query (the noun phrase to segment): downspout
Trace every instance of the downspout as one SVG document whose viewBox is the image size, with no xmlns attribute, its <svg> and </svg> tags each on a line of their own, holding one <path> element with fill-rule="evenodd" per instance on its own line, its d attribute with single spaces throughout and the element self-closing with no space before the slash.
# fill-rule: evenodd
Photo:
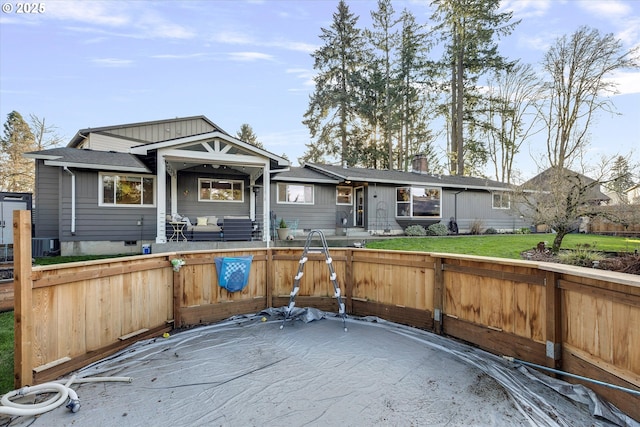
<svg viewBox="0 0 640 427">
<path fill-rule="evenodd" d="M 76 177 L 74 173 L 69 170 L 67 166 L 64 166 L 64 170 L 71 175 L 71 231 L 71 235 L 75 235 L 76 229 L 75 224 L 76 226 L 76 183 L 75 179 Z"/>
</svg>

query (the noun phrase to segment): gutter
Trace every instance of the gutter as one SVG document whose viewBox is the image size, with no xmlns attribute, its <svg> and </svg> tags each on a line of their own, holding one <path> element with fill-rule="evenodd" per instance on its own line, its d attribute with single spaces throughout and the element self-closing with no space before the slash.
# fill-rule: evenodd
<svg viewBox="0 0 640 427">
<path fill-rule="evenodd" d="M 71 175 L 71 199 L 72 197 L 71 204 L 71 235 L 75 235 L 76 229 L 75 224 L 76 226 L 76 182 L 75 178 L 76 178 L 75 174 L 69 170 L 68 166 L 64 166 L 64 170 Z"/>
</svg>

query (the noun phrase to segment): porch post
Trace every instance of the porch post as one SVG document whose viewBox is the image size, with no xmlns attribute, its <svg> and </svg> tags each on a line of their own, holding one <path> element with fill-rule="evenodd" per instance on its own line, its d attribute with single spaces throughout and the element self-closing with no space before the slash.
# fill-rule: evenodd
<svg viewBox="0 0 640 427">
<path fill-rule="evenodd" d="M 156 243 L 166 243 L 166 232 L 165 228 L 166 218 L 166 169 L 164 157 L 158 149 L 157 156 L 157 170 L 156 174 L 157 190 L 156 198 L 157 208 L 157 220 L 156 229 L 157 227 Z"/>
<path fill-rule="evenodd" d="M 271 211 L 270 202 L 270 164 L 268 160 L 264 165 L 263 176 L 263 181 L 264 187 L 263 192 L 263 222 L 264 226 L 263 235 L 263 241 L 267 242 L 267 249 L 269 247 L 271 236 L 270 211 Z"/>
<path fill-rule="evenodd" d="M 177 178 L 177 174 L 173 172 L 170 176 L 171 206 L 171 213 L 172 215 L 176 213 L 178 213 L 177 198 L 178 191 Z"/>
</svg>

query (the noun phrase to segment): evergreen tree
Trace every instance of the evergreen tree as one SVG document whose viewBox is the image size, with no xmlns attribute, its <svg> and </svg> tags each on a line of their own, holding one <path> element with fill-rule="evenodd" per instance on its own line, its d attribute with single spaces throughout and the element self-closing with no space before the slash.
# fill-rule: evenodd
<svg viewBox="0 0 640 427">
<path fill-rule="evenodd" d="M 246 124 L 242 124 L 240 130 L 236 133 L 236 137 L 242 141 L 246 142 L 259 148 L 264 149 L 264 147 L 262 143 L 258 141 L 257 136 L 250 125 L 245 123 Z"/>
<path fill-rule="evenodd" d="M 315 152 L 339 158 L 342 165 L 351 165 L 356 164 L 360 155 L 356 147 L 361 146 L 362 141 L 354 141 L 353 137 L 362 137 L 358 112 L 359 84 L 362 80 L 361 75 L 364 66 L 368 61 L 368 52 L 361 30 L 356 26 L 358 17 L 351 13 L 344 0 L 340 0 L 337 12 L 333 14 L 333 21 L 330 28 L 322 28 L 320 37 L 325 44 L 313 53 L 314 67 L 318 72 L 315 78 L 315 91 L 310 97 L 310 104 L 302 122 L 309 128 Z"/>
<path fill-rule="evenodd" d="M 445 43 L 445 56 L 440 66 L 450 69 L 450 123 L 451 127 L 449 149 L 451 158 L 450 169 L 452 174 L 464 175 L 465 167 L 463 125 L 466 118 L 470 117 L 467 92 L 473 88 L 478 76 L 488 69 L 500 69 L 508 66 L 507 60 L 498 54 L 495 38 L 510 34 L 517 22 L 509 23 L 512 17 L 512 12 L 498 12 L 500 0 L 434 0 L 435 9 L 432 19 L 437 23 L 436 30 L 440 32 L 441 38 Z"/>
<path fill-rule="evenodd" d="M 0 187 L 3 191 L 16 192 L 33 192 L 34 188 L 35 174 L 33 161 L 23 157 L 23 153 L 37 150 L 34 136 L 28 124 L 17 111 L 13 111 L 7 115 L 7 120 L 4 125 L 4 134 L 1 140 L 0 167 Z"/>
<path fill-rule="evenodd" d="M 428 67 L 427 54 L 430 48 L 430 41 L 422 26 L 418 25 L 413 15 L 405 9 L 401 16 L 402 29 L 397 55 L 398 59 L 397 74 L 397 90 L 400 103 L 398 112 L 400 125 L 399 130 L 398 168 L 407 171 L 413 156 L 417 154 L 424 155 L 428 159 L 430 172 L 439 170 L 437 159 L 432 142 L 434 138 L 432 133 L 428 126 L 435 111 L 432 106 L 437 105 L 431 98 L 433 92 L 433 78 Z"/>
<path fill-rule="evenodd" d="M 633 177 L 628 160 L 622 156 L 618 156 L 614 161 L 611 172 L 611 177 L 612 181 L 607 185 L 608 189 L 614 192 L 622 203 L 630 203 L 626 195 L 626 190 L 634 185 Z"/>
<path fill-rule="evenodd" d="M 383 157 L 382 166 L 390 169 L 394 168 L 393 156 L 394 148 L 392 137 L 394 130 L 398 128 L 398 113 L 401 101 L 398 95 L 397 78 L 394 68 L 394 60 L 393 55 L 400 42 L 400 34 L 394 29 L 400 21 L 394 17 L 395 12 L 390 0 L 378 0 L 378 10 L 371 12 L 373 27 L 371 31 L 366 31 L 367 38 L 375 50 L 375 60 L 370 63 L 374 68 L 373 75 L 379 77 L 370 81 L 372 88 L 377 92 L 376 101 L 375 117 L 383 137 L 383 145 L 386 149 L 387 155 Z"/>
</svg>

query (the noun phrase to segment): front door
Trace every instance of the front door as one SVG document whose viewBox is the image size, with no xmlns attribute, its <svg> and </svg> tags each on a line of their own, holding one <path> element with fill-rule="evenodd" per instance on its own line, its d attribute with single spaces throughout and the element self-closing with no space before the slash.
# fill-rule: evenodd
<svg viewBox="0 0 640 427">
<path fill-rule="evenodd" d="M 364 187 L 356 187 L 355 190 L 355 207 L 354 211 L 355 215 L 355 220 L 354 222 L 356 227 L 364 227 L 365 210 L 364 195 Z"/>
</svg>

